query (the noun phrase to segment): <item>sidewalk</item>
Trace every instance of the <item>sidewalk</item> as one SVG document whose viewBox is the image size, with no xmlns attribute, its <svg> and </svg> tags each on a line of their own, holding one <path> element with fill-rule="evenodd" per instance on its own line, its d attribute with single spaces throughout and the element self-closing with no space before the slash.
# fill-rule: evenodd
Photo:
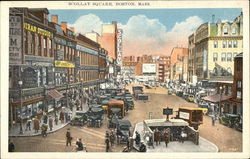
<svg viewBox="0 0 250 159">
<path fill-rule="evenodd" d="M 19 136 L 21 137 L 36 136 L 41 135 L 41 126 L 43 122 L 42 118 L 39 123 L 39 128 L 38 133 L 35 133 L 35 130 L 33 129 L 34 125 L 33 127 L 33 120 L 31 123 L 31 130 L 26 130 L 26 123 L 23 123 L 22 126 L 23 132 L 22 134 L 18 133 L 20 132 L 20 124 L 14 125 L 9 131 L 9 137 L 15 137 Z M 69 120 L 66 124 L 65 120 L 64 122 L 58 121 L 58 125 L 55 124 L 55 118 L 56 117 L 52 116 L 53 120 L 53 127 L 51 132 L 49 126 L 48 127 L 47 134 L 52 133 L 68 125 L 70 121 Z M 73 108 L 72 115 L 73 113 L 72 117 L 72 119 L 74 115 L 76 110 L 74 109 Z"/>
<path fill-rule="evenodd" d="M 160 142 L 162 143 L 158 146 L 157 147 L 154 143 L 154 148 L 150 147 L 150 149 L 147 145 L 147 152 L 218 152 L 218 148 L 216 145 L 209 141 L 201 137 L 199 137 L 199 145 L 195 145 L 194 143 L 190 141 L 186 141 L 183 143 L 181 143 L 177 141 L 171 141 L 168 145 L 168 147 L 166 147 L 164 142 Z M 143 123 L 141 122 L 136 124 L 134 134 L 132 135 L 135 135 L 135 131 L 139 132 L 139 133 L 141 136 L 141 140 L 144 140 L 143 136 L 142 138 Z M 138 150 L 139 148 L 139 147 L 135 145 L 135 141 L 134 144 L 134 148 Z M 146 141 L 143 142 L 146 143 Z"/>
</svg>

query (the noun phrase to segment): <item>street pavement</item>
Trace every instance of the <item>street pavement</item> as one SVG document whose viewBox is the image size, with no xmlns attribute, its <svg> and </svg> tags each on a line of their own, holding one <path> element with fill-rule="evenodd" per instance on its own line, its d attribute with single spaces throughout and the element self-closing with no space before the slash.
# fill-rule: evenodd
<svg viewBox="0 0 250 159">
<path fill-rule="evenodd" d="M 88 152 L 105 152 L 105 145 L 104 140 L 106 130 L 110 131 L 107 127 L 107 117 L 105 117 L 103 124 L 100 128 L 93 128 L 72 126 L 68 125 L 53 133 L 48 134 L 47 138 L 42 138 L 41 136 L 25 137 L 11 137 L 16 145 L 16 151 L 21 152 L 70 152 L 75 151 L 75 143 L 77 138 L 82 138 L 83 143 L 86 145 Z M 149 94 L 149 101 L 144 102 L 142 101 L 135 101 L 135 109 L 129 111 L 127 115 L 123 118 L 131 121 L 133 127 L 132 130 L 137 123 L 141 122 L 146 119 L 149 119 L 151 113 L 151 118 L 159 119 L 165 117 L 162 112 L 162 108 L 170 107 L 177 111 L 179 107 L 185 106 L 186 107 L 197 107 L 197 104 L 193 103 L 190 103 L 179 97 L 174 95 L 167 95 L 167 90 L 162 87 L 156 87 L 156 89 L 144 89 L 144 93 Z M 211 118 L 207 116 L 204 116 L 204 122 L 199 128 L 200 136 L 215 144 L 219 149 L 220 152 L 242 152 L 242 133 L 233 129 L 220 124 L 219 125 L 218 120 L 214 127 L 211 122 Z M 66 138 L 65 136 L 67 128 L 70 128 L 71 133 L 73 137 L 72 146 L 66 146 Z M 111 148 L 111 152 L 121 152 L 126 145 L 116 145 Z M 127 88 L 132 90 L 132 84 Z M 173 116 L 177 115 L 174 112 Z"/>
</svg>

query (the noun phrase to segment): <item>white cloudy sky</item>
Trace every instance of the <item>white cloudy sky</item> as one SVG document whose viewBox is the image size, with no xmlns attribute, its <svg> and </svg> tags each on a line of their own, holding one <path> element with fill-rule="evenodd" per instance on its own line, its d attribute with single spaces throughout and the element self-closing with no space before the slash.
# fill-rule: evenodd
<svg viewBox="0 0 250 159">
<path fill-rule="evenodd" d="M 183 21 L 175 23 L 175 25 L 170 29 L 168 28 L 157 19 L 151 19 L 144 15 L 140 14 L 141 15 L 137 15 L 131 16 L 128 20 L 126 24 L 118 23 L 118 28 L 122 28 L 124 32 L 123 37 L 123 49 L 124 55 L 140 55 L 144 54 L 161 55 L 167 55 L 171 53 L 172 48 L 176 46 L 180 46 L 187 47 L 187 39 L 189 35 L 193 33 L 198 26 L 203 23 L 203 20 L 197 16 L 193 16 L 189 17 Z M 74 26 L 76 32 L 84 34 L 88 32 L 95 31 L 101 34 L 101 26 L 104 22 L 97 16 L 93 14 L 87 14 L 89 15 L 84 15 L 78 18 L 73 24 L 69 24 L 69 26 Z"/>
</svg>

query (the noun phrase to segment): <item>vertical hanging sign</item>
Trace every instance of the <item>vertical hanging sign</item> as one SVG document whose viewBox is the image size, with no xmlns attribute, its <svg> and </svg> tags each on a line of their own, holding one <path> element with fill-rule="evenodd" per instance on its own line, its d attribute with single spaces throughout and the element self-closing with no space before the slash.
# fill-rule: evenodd
<svg viewBox="0 0 250 159">
<path fill-rule="evenodd" d="M 122 40 L 123 30 L 122 29 L 118 29 L 117 44 L 117 63 L 120 67 L 122 64 L 122 46 L 123 48 L 122 44 Z"/>
<path fill-rule="evenodd" d="M 9 64 L 12 65 L 18 64 L 22 64 L 22 52 L 23 48 L 22 43 L 22 36 L 23 30 L 22 23 L 23 25 L 22 15 L 20 14 L 18 15 L 12 16 L 11 14 L 9 17 Z"/>
</svg>

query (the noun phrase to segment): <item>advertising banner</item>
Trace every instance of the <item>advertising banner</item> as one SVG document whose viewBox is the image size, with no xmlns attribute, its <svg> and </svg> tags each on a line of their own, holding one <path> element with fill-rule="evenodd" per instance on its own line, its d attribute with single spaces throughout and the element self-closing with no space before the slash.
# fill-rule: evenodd
<svg viewBox="0 0 250 159">
<path fill-rule="evenodd" d="M 55 67 L 60 67 L 69 68 L 73 68 L 76 66 L 74 64 L 66 61 L 55 61 Z"/>
<path fill-rule="evenodd" d="M 9 19 L 9 61 L 10 65 L 15 64 L 22 64 L 22 48 L 23 50 L 22 43 L 22 15 L 20 14 L 21 15 L 10 16 Z"/>
</svg>

